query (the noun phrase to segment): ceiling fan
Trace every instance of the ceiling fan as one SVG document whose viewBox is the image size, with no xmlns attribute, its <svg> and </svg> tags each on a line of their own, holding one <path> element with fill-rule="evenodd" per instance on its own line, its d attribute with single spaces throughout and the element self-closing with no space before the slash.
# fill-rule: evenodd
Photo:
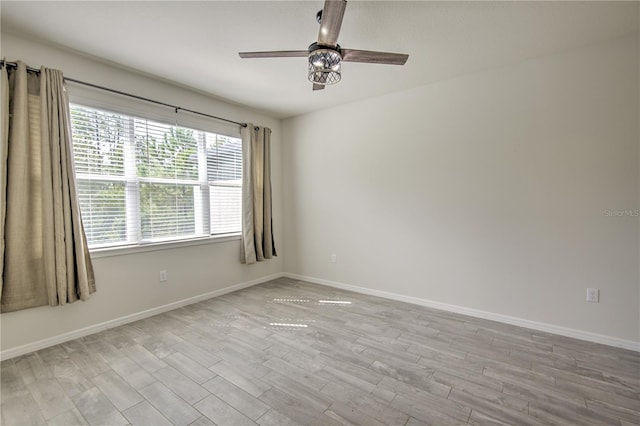
<svg viewBox="0 0 640 426">
<path fill-rule="evenodd" d="M 323 90 L 325 86 L 339 82 L 341 78 L 341 61 L 380 64 L 404 65 L 410 55 L 394 53 L 341 48 L 337 41 L 343 19 L 346 6 L 346 0 L 325 0 L 323 9 L 317 13 L 316 18 L 320 26 L 318 40 L 310 45 L 307 50 L 274 51 L 256 52 L 240 52 L 239 57 L 244 58 L 304 57 L 308 57 L 309 67 L 308 78 L 313 84 L 313 90 Z"/>
</svg>

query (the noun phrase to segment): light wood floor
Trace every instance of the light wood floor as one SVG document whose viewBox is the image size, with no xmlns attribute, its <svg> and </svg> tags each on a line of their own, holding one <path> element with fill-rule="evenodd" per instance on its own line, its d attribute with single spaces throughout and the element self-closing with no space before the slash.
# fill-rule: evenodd
<svg viewBox="0 0 640 426">
<path fill-rule="evenodd" d="M 2 425 L 10 425 L 210 425 L 328 425 L 509 424 L 514 425 L 553 424 L 640 425 L 640 354 L 521 328 L 287 279 L 280 279 L 3 362 L 2 369 Z"/>
</svg>

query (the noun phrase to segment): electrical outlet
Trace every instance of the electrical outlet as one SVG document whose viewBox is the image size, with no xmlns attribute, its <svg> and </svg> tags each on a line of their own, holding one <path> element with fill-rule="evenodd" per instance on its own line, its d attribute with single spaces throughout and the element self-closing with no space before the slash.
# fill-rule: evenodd
<svg viewBox="0 0 640 426">
<path fill-rule="evenodd" d="M 587 288 L 586 301 L 589 302 L 594 303 L 598 303 L 599 301 L 599 289 L 595 288 Z"/>
<path fill-rule="evenodd" d="M 167 272 L 166 270 L 163 270 L 159 271 L 159 281 L 162 282 L 166 282 L 167 280 Z"/>
<path fill-rule="evenodd" d="M 337 255 L 335 254 L 331 254 L 330 258 L 330 262 L 333 263 L 337 263 Z"/>
</svg>

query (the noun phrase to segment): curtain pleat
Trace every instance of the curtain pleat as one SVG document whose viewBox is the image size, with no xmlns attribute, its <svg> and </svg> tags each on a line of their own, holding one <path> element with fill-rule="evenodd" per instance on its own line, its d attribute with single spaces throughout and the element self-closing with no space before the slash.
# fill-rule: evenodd
<svg viewBox="0 0 640 426">
<path fill-rule="evenodd" d="M 254 263 L 277 256 L 274 242 L 272 226 L 272 200 L 270 150 L 270 140 L 271 130 L 267 128 L 255 128 L 251 123 L 241 130 L 243 150 L 243 186 L 241 262 L 248 264 Z"/>
<path fill-rule="evenodd" d="M 272 258 L 272 256 L 276 255 L 275 251 L 272 227 L 272 201 L 271 172 L 271 163 L 270 146 L 271 130 L 265 127 L 263 137 L 264 144 L 263 147 L 263 156 L 264 160 L 263 169 L 263 182 L 262 186 L 263 192 L 263 253 L 266 258 Z"/>
<path fill-rule="evenodd" d="M 2 201 L 0 204 L 0 298 L 2 293 L 3 285 L 5 242 L 5 231 L 6 206 L 7 162 L 8 139 L 9 133 L 9 86 L 7 70 L 4 66 L 0 71 L 0 118 L 1 122 L 0 135 L 0 201 Z"/>
<path fill-rule="evenodd" d="M 87 299 L 95 290 L 94 274 L 81 220 L 78 200 L 75 191 L 75 175 L 73 163 L 70 118 L 63 77 L 60 71 L 42 68 L 39 75 L 27 72 L 25 64 L 18 63 L 18 68 L 9 71 L 8 88 L 9 105 L 8 150 L 6 173 L 7 189 L 3 198 L 7 213 L 4 222 L 4 238 L 3 287 L 0 296 L 0 311 L 7 312 L 49 304 L 55 306 Z"/>
</svg>

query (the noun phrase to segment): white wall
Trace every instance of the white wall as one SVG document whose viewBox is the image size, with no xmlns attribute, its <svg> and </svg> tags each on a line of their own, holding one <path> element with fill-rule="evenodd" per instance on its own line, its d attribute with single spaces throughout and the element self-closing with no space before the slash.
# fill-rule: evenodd
<svg viewBox="0 0 640 426">
<path fill-rule="evenodd" d="M 586 48 L 466 76 L 294 118 L 283 121 L 286 246 L 285 270 L 295 274 L 469 308 L 639 343 L 640 339 L 639 218 L 635 216 L 607 217 L 605 210 L 635 210 L 640 209 L 638 103 L 638 34 Z M 585 288 L 600 288 L 601 303 L 585 303 Z M 330 253 L 337 253 L 338 263 L 329 263 Z"/>
<path fill-rule="evenodd" d="M 283 266 L 282 257 L 256 265 L 245 266 L 239 263 L 240 240 L 93 259 L 98 290 L 89 301 L 55 308 L 43 307 L 1 314 L 1 347 L 3 352 L 28 344 L 174 302 L 282 272 Z M 272 128 L 272 168 L 275 236 L 277 248 L 281 248 L 283 238 L 280 121 L 250 109 L 222 102 L 186 89 L 175 86 L 39 43 L 2 33 L 2 55 L 9 60 L 22 60 L 34 68 L 42 65 L 63 70 L 66 76 L 242 122 L 247 121 Z M 168 283 L 158 283 L 158 271 L 162 269 L 168 270 Z M 70 95 L 80 90 L 69 85 Z M 196 120 L 186 114 L 180 114 L 184 119 Z M 123 97 L 122 103 L 131 102 Z M 175 66 L 168 61 L 166 66 Z"/>
</svg>

